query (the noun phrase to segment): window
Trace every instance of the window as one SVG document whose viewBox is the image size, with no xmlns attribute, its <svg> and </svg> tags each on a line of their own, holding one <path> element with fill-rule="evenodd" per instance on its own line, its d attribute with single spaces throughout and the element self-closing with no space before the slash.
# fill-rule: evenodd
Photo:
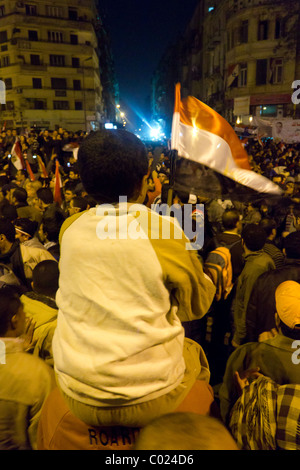
<svg viewBox="0 0 300 470">
<path fill-rule="evenodd" d="M 77 45 L 78 43 L 78 35 L 72 34 L 70 36 L 70 40 L 71 44 Z"/>
<path fill-rule="evenodd" d="M 75 110 L 82 110 L 83 108 L 83 106 L 82 101 L 75 101 Z"/>
<path fill-rule="evenodd" d="M 68 110 L 69 108 L 69 102 L 67 101 L 53 101 L 53 108 L 56 110 Z"/>
<path fill-rule="evenodd" d="M 72 67 L 77 68 L 81 67 L 80 66 L 80 62 L 79 58 L 72 58 Z"/>
<path fill-rule="evenodd" d="M 14 105 L 14 101 L 7 101 L 6 104 L 6 110 L 11 111 L 13 111 L 15 109 Z"/>
<path fill-rule="evenodd" d="M 76 90 L 81 90 L 81 81 L 79 80 L 73 80 L 73 89 Z"/>
<path fill-rule="evenodd" d="M 266 59 L 260 59 L 256 61 L 256 85 L 263 85 L 267 83 L 267 78 L 268 60 Z"/>
<path fill-rule="evenodd" d="M 270 62 L 270 74 L 271 78 L 270 82 L 274 84 L 277 84 L 282 83 L 283 75 L 283 59 L 271 59 Z"/>
<path fill-rule="evenodd" d="M 30 61 L 31 65 L 41 65 L 40 61 L 40 57 L 39 55 L 31 54 L 30 57 Z"/>
<path fill-rule="evenodd" d="M 52 66 L 56 66 L 60 67 L 65 66 L 65 56 L 61 55 L 50 55 L 50 65 Z"/>
<path fill-rule="evenodd" d="M 50 17 L 62 18 L 64 16 L 63 13 L 63 8 L 58 6 L 46 5 L 46 15 Z"/>
<path fill-rule="evenodd" d="M 54 89 L 58 89 L 63 90 L 67 89 L 67 80 L 64 78 L 51 78 L 51 88 Z"/>
<path fill-rule="evenodd" d="M 277 18 L 275 24 L 275 39 L 283 38 L 285 36 L 284 25 L 284 24 L 281 18 Z"/>
<path fill-rule="evenodd" d="M 277 115 L 277 105 L 266 105 L 264 106 L 260 106 L 260 114 L 261 116 L 276 117 Z"/>
<path fill-rule="evenodd" d="M 51 42 L 62 43 L 63 41 L 63 34 L 62 32 L 54 31 L 48 31 L 48 41 Z"/>
<path fill-rule="evenodd" d="M 38 32 L 33 30 L 29 30 L 28 33 L 28 39 L 31 41 L 38 41 Z"/>
<path fill-rule="evenodd" d="M 2 45 L 1 48 L 1 52 L 5 52 L 8 51 L 8 46 L 6 45 Z"/>
<path fill-rule="evenodd" d="M 8 56 L 3 56 L 1 60 L 1 66 L 4 67 L 8 67 L 10 64 L 10 57 Z"/>
<path fill-rule="evenodd" d="M 78 14 L 77 9 L 73 8 L 69 8 L 68 13 L 69 15 L 69 19 L 73 21 L 77 21 L 78 17 Z"/>
<path fill-rule="evenodd" d="M 259 21 L 258 26 L 258 40 L 267 40 L 268 38 L 268 30 L 269 22 L 266 20 L 262 21 Z"/>
<path fill-rule="evenodd" d="M 35 110 L 41 109 L 45 109 L 47 108 L 46 101 L 47 100 L 34 100 L 33 103 L 33 109 L 37 109 Z"/>
<path fill-rule="evenodd" d="M 244 21 L 243 20 L 241 26 L 240 31 L 240 42 L 243 43 L 248 43 L 248 20 Z"/>
<path fill-rule="evenodd" d="M 241 63 L 240 65 L 239 82 L 239 87 L 242 87 L 247 86 L 247 63 Z"/>
<path fill-rule="evenodd" d="M 12 88 L 12 80 L 11 78 L 7 78 L 5 79 L 4 79 L 6 90 L 11 90 Z"/>
<path fill-rule="evenodd" d="M 37 14 L 37 7 L 34 5 L 26 4 L 25 7 L 26 15 L 32 16 L 36 16 Z"/>
<path fill-rule="evenodd" d="M 5 6 L 1 5 L 0 8 L 0 17 L 3 17 L 5 14 Z"/>
<path fill-rule="evenodd" d="M 36 89 L 41 89 L 42 87 L 42 79 L 40 78 L 32 78 L 33 88 Z"/>
<path fill-rule="evenodd" d="M 8 41 L 7 35 L 7 31 L 0 31 L 0 43 L 4 43 Z"/>
</svg>

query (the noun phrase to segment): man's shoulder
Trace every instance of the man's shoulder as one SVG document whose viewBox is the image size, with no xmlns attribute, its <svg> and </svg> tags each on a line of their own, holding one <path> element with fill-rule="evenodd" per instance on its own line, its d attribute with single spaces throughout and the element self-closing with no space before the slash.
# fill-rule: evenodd
<svg viewBox="0 0 300 470">
<path fill-rule="evenodd" d="M 272 281 L 280 280 L 281 279 L 285 280 L 289 277 L 291 273 L 298 274 L 299 279 L 300 281 L 300 263 L 298 264 L 294 263 L 296 264 L 287 264 L 279 268 L 267 271 L 262 274 L 259 278 L 259 284 L 261 288 L 265 288 L 263 286 L 267 285 L 271 285 Z"/>
</svg>

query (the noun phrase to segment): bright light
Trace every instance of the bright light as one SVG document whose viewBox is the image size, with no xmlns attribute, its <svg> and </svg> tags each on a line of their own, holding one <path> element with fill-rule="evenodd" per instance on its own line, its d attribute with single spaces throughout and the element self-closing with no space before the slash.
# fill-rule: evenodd
<svg viewBox="0 0 300 470">
<path fill-rule="evenodd" d="M 239 118 L 239 116 L 236 121 L 236 124 L 240 124 L 241 122 Z"/>
<path fill-rule="evenodd" d="M 120 104 L 119 104 L 115 106 L 118 108 L 120 108 Z"/>
<path fill-rule="evenodd" d="M 250 122 L 254 121 L 253 120 L 253 116 L 250 116 L 249 119 Z"/>
<path fill-rule="evenodd" d="M 122 117 L 126 116 L 125 115 L 124 112 L 121 112 L 120 115 Z"/>
<path fill-rule="evenodd" d="M 105 128 L 108 129 L 113 129 L 114 127 L 115 126 L 111 123 L 105 123 Z"/>
</svg>

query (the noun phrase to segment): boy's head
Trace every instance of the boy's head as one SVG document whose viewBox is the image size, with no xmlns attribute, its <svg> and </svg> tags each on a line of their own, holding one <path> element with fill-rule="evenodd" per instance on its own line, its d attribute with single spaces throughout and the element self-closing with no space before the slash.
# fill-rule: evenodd
<svg viewBox="0 0 300 470">
<path fill-rule="evenodd" d="M 141 193 L 143 187 L 145 186 L 143 201 L 145 198 L 147 187 L 148 161 L 146 148 L 142 142 L 133 134 L 121 129 L 111 130 L 103 129 L 91 134 L 84 139 L 79 149 L 78 156 L 78 167 L 81 180 L 88 194 L 93 196 L 98 203 L 114 203 L 119 202 L 119 196 L 126 196 L 129 201 L 136 201 Z"/>
</svg>

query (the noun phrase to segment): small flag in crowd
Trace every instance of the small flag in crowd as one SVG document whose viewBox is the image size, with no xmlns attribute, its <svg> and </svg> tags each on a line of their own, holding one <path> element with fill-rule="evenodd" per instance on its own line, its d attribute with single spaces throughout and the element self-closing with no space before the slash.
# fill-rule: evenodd
<svg viewBox="0 0 300 470">
<path fill-rule="evenodd" d="M 19 170 L 25 169 L 25 163 L 22 152 L 21 146 L 19 140 L 16 140 L 16 141 L 13 146 L 11 152 L 11 160 L 16 169 Z"/>
<path fill-rule="evenodd" d="M 44 162 L 43 162 L 41 157 L 39 156 L 37 156 L 39 166 L 41 174 L 42 174 L 44 178 L 48 178 L 48 174 L 46 170 Z"/>
<path fill-rule="evenodd" d="M 60 205 L 62 202 L 62 197 L 61 190 L 62 184 L 59 169 L 59 162 L 60 161 L 56 160 L 55 178 L 54 193 L 54 201 L 58 203 Z"/>
<path fill-rule="evenodd" d="M 175 101 L 172 130 L 171 148 L 178 151 L 178 156 L 188 160 L 194 164 L 197 163 L 223 176 L 244 187 L 244 191 L 250 189 L 260 193 L 268 193 L 274 195 L 282 194 L 281 188 L 268 179 L 259 174 L 255 173 L 251 168 L 248 155 L 239 138 L 230 124 L 214 110 L 194 97 L 189 96 L 181 100 L 180 85 L 178 82 L 175 89 Z M 209 175 L 214 176 L 214 181 L 219 185 L 220 177 L 218 179 L 211 171 Z M 209 188 L 209 178 L 202 180 Z M 195 169 L 193 165 L 193 175 L 190 177 L 195 179 Z M 204 169 L 201 173 L 205 178 Z"/>
<path fill-rule="evenodd" d="M 35 177 L 32 170 L 30 165 L 27 159 L 25 161 L 27 172 L 29 176 L 29 178 L 31 182 L 35 181 Z"/>
</svg>

